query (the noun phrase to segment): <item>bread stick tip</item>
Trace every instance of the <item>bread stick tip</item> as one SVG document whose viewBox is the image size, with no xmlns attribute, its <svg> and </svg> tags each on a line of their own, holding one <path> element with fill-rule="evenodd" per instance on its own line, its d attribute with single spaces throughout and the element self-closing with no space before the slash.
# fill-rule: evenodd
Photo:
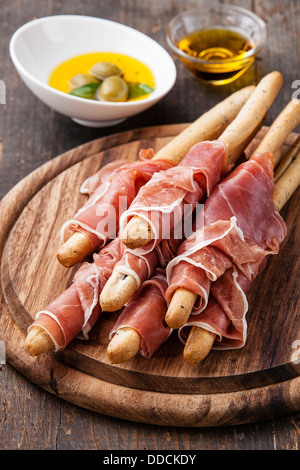
<svg viewBox="0 0 300 470">
<path fill-rule="evenodd" d="M 184 325 L 188 319 L 191 313 L 195 303 L 197 296 L 194 292 L 189 291 L 184 288 L 178 288 L 174 293 L 169 306 L 168 310 L 166 314 L 165 320 L 169 327 L 174 329 L 178 329 Z"/>
<path fill-rule="evenodd" d="M 151 228 L 146 220 L 138 216 L 134 216 L 128 223 L 124 229 L 122 235 L 122 239 L 125 246 L 130 249 L 135 249 L 144 246 L 151 241 L 152 237 L 152 233 Z"/>
<path fill-rule="evenodd" d="M 137 283 L 134 277 L 128 274 L 124 274 L 115 270 L 112 274 L 105 285 L 99 297 L 100 305 L 103 311 L 109 312 L 113 312 L 121 309 L 130 299 L 137 289 Z"/>
<path fill-rule="evenodd" d="M 91 243 L 88 237 L 84 233 L 78 232 L 74 232 L 71 236 L 61 247 L 57 254 L 57 259 L 63 266 L 68 268 L 73 266 L 84 259 L 87 255 L 91 253 L 92 249 Z"/>
<path fill-rule="evenodd" d="M 194 366 L 198 365 L 209 353 L 212 347 L 216 337 L 216 334 L 210 331 L 203 328 L 197 326 L 193 326 L 190 331 L 184 350 L 183 355 L 184 359 L 189 363 Z"/>
<path fill-rule="evenodd" d="M 127 361 L 134 357 L 138 352 L 140 348 L 141 341 L 139 333 L 134 329 L 130 327 L 125 327 L 119 329 L 113 337 L 108 346 L 107 350 L 107 354 L 111 364 L 119 364 Z"/>
<path fill-rule="evenodd" d="M 25 349 L 30 356 L 35 357 L 40 355 L 53 350 L 54 348 L 54 344 L 52 340 L 49 336 L 44 329 L 38 326 L 33 326 L 28 333 L 24 343 Z"/>
</svg>

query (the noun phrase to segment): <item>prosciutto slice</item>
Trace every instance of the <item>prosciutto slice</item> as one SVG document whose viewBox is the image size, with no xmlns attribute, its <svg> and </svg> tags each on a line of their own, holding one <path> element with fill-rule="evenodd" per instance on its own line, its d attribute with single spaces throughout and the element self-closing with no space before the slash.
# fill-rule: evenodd
<svg viewBox="0 0 300 470">
<path fill-rule="evenodd" d="M 189 331 L 192 326 L 197 326 L 208 330 L 216 334 L 216 340 L 212 349 L 237 349 L 243 347 L 246 341 L 247 333 L 247 323 L 245 319 L 248 308 L 248 304 L 246 295 L 252 283 L 236 268 L 231 268 L 226 271 L 216 282 L 212 284 L 211 290 L 206 308 L 197 312 L 191 316 L 183 327 L 179 329 L 178 334 L 181 341 L 185 344 Z"/>
<path fill-rule="evenodd" d="M 88 236 L 92 246 L 92 251 L 103 247 L 108 240 L 114 238 L 118 232 L 119 228 L 119 219 L 121 215 L 129 206 L 140 189 L 152 176 L 156 172 L 170 168 L 172 163 L 160 160 L 148 160 L 153 154 L 152 149 L 141 149 L 139 161 L 127 162 L 120 160 L 110 163 L 94 175 L 86 180 L 81 187 L 81 192 L 88 194 L 89 198 L 82 208 L 75 214 L 74 218 L 65 222 L 61 229 L 61 238 L 63 243 L 76 231 L 82 232 Z"/>
<path fill-rule="evenodd" d="M 278 253 L 280 244 L 286 235 L 286 225 L 275 208 L 273 201 L 273 159 L 270 153 L 255 155 L 234 170 L 230 175 L 217 185 L 204 206 L 203 225 L 180 245 L 177 256 L 168 264 L 167 271 L 169 286 L 166 293 L 168 303 L 177 287 L 183 287 L 198 294 L 194 310 L 188 321 L 188 325 L 197 324 L 217 333 L 219 340 L 218 347 L 241 347 L 246 339 L 246 315 L 248 308 L 246 294 L 254 279 L 259 275 L 266 263 L 269 256 Z M 181 340 L 185 338 L 186 325 L 179 333 Z"/>
<path fill-rule="evenodd" d="M 93 254 L 94 262 L 92 263 L 84 262 L 75 275 L 72 285 L 66 290 L 43 310 L 38 312 L 33 323 L 29 328 L 28 331 L 34 326 L 39 326 L 44 329 L 51 338 L 55 347 L 55 351 L 63 350 L 76 336 L 87 340 L 89 332 L 98 319 L 101 313 L 99 302 L 99 296 L 103 288 L 111 274 L 116 263 L 121 259 L 124 249 L 124 245 L 119 237 L 107 244 L 98 254 Z"/>
<path fill-rule="evenodd" d="M 176 256 L 177 251 L 182 239 L 178 239 L 170 238 L 169 240 L 165 239 L 156 247 L 152 250 L 144 254 L 143 253 L 136 255 L 135 250 L 125 249 L 122 258 L 117 263 L 114 268 L 114 272 L 118 272 L 125 275 L 130 275 L 134 277 L 136 281 L 138 290 L 142 283 L 153 276 L 157 268 L 166 268 L 167 264 Z"/>
<path fill-rule="evenodd" d="M 172 329 L 167 326 L 164 320 L 168 305 L 165 299 L 165 293 L 167 286 L 166 276 L 164 270 L 157 270 L 152 277 L 144 282 L 137 293 L 125 307 L 110 333 L 110 340 L 120 328 L 129 327 L 133 328 L 139 333 L 141 340 L 141 345 L 139 353 L 146 358 L 151 357 L 157 350 L 163 342 L 165 342 L 172 332 Z"/>
<path fill-rule="evenodd" d="M 118 237 L 102 248 L 98 254 L 94 253 L 92 263 L 84 262 L 75 275 L 71 286 L 67 289 L 43 310 L 37 313 L 34 323 L 29 327 L 28 331 L 34 326 L 39 326 L 45 329 L 55 345 L 55 351 L 63 350 L 74 338 L 88 339 L 88 334 L 97 321 L 102 312 L 99 302 L 99 296 L 116 265 L 125 274 L 131 274 L 136 277 L 139 286 L 154 274 L 157 266 L 166 266 L 167 262 L 175 255 L 178 246 L 177 241 L 165 240 L 160 248 L 144 256 L 140 256 L 133 253 L 126 253 L 126 248 L 121 239 Z"/>
<path fill-rule="evenodd" d="M 224 144 L 218 141 L 208 141 L 198 143 L 191 148 L 180 164 L 167 170 L 155 173 L 151 179 L 142 187 L 128 209 L 122 215 L 120 221 L 120 237 L 130 219 L 137 215 L 145 219 L 152 227 L 153 239 L 146 246 L 133 250 L 138 253 L 144 253 L 149 252 L 159 245 L 162 240 L 170 237 L 183 218 L 186 219 L 193 211 L 198 203 L 205 195 L 209 195 L 227 169 L 227 150 Z"/>
</svg>

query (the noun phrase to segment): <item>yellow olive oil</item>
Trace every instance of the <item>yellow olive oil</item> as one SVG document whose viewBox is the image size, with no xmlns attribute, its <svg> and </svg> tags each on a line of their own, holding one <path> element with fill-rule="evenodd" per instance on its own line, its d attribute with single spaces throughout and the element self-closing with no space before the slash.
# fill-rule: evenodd
<svg viewBox="0 0 300 470">
<path fill-rule="evenodd" d="M 177 45 L 179 49 L 191 57 L 191 61 L 186 58 L 180 58 L 190 70 L 201 79 L 207 82 L 215 84 L 223 84 L 228 83 L 242 74 L 253 62 L 255 58 L 249 56 L 248 52 L 255 47 L 249 38 L 235 30 L 223 28 L 214 28 L 212 29 L 198 30 L 180 40 Z M 193 61 L 193 57 L 199 59 L 204 62 L 200 62 Z"/>
</svg>

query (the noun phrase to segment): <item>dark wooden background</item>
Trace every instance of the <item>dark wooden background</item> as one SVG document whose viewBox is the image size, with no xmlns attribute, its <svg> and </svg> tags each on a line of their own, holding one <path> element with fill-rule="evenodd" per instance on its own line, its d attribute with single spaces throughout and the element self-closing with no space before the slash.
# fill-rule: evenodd
<svg viewBox="0 0 300 470">
<path fill-rule="evenodd" d="M 300 79 L 300 0 L 233 0 L 219 3 L 233 3 L 247 8 L 255 12 L 267 22 L 268 29 L 267 43 L 260 57 L 241 79 L 230 85 L 213 89 L 206 88 L 186 71 L 175 58 L 178 75 L 176 85 L 166 98 L 151 109 L 115 127 L 103 129 L 91 129 L 78 126 L 69 119 L 54 112 L 40 102 L 29 92 L 16 73 L 9 56 L 9 40 L 16 29 L 33 18 L 57 14 L 83 14 L 110 19 L 136 28 L 155 39 L 166 48 L 165 27 L 174 15 L 184 10 L 210 2 L 207 0 L 1 0 L 0 19 L 0 79 L 5 81 L 7 91 L 5 104 L 0 105 L 0 198 L 29 173 L 50 159 L 78 145 L 111 133 L 153 125 L 192 122 L 203 112 L 238 88 L 258 81 L 260 77 L 275 69 L 283 73 L 285 81 L 284 86 L 269 113 L 266 124 L 270 124 L 296 91 L 292 87 L 293 82 Z M 300 414 L 269 421 L 231 427 L 195 429 L 152 426 L 128 422 L 96 414 L 62 401 L 34 385 L 6 363 L 0 370 L 0 450 L 73 450 L 115 450 L 119 449 L 180 450 L 298 450 L 300 446 Z"/>
</svg>

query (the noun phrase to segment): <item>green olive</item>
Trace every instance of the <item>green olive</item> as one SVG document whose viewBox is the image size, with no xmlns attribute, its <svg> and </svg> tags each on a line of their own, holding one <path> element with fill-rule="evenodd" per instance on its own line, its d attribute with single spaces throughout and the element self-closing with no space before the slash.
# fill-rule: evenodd
<svg viewBox="0 0 300 470">
<path fill-rule="evenodd" d="M 75 89 L 83 86 L 93 82 L 98 82 L 98 80 L 92 76 L 88 74 L 77 74 L 70 79 L 69 84 L 72 89 Z"/>
<path fill-rule="evenodd" d="M 121 78 L 117 76 L 111 76 L 104 80 L 99 88 L 97 92 L 97 98 L 100 100 L 105 101 L 122 102 L 126 100 L 128 96 L 129 88 L 126 82 Z"/>
<path fill-rule="evenodd" d="M 91 75 L 92 75 L 100 80 L 103 80 L 111 76 L 121 76 L 122 72 L 119 67 L 118 67 L 114 64 L 107 62 L 99 62 L 92 67 L 90 71 Z"/>
</svg>

